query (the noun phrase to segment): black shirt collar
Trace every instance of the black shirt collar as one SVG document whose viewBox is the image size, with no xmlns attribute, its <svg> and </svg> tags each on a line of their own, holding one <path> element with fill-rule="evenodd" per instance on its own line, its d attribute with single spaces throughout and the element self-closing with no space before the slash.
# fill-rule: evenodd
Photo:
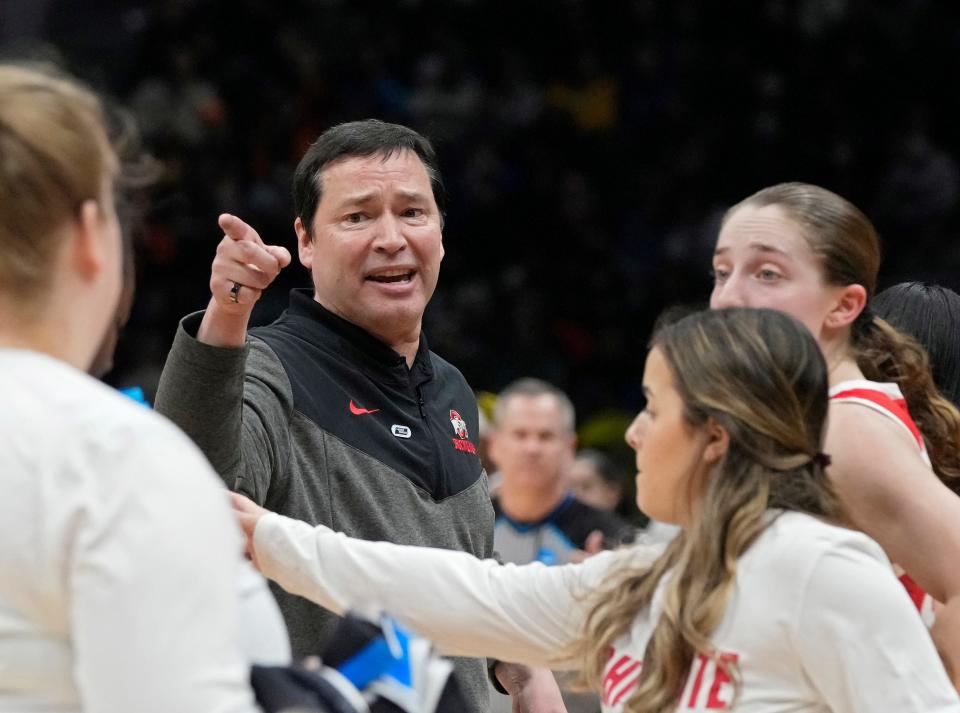
<svg viewBox="0 0 960 713">
<path fill-rule="evenodd" d="M 414 379 L 419 384 L 434 376 L 426 337 L 421 330 L 418 349 L 412 367 L 408 370 L 405 358 L 390 347 L 360 327 L 329 311 L 314 299 L 313 289 L 291 289 L 288 315 L 295 318 L 305 318 L 305 323 L 318 322 L 341 338 L 345 345 L 358 356 L 369 366 Z"/>
</svg>

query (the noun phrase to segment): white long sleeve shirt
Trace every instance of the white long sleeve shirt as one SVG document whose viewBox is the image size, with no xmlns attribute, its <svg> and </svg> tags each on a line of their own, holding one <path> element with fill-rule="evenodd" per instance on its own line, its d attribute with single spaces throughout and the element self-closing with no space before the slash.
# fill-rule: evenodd
<svg viewBox="0 0 960 713">
<path fill-rule="evenodd" d="M 879 713 L 959 713 L 960 704 L 925 629 L 879 546 L 862 533 L 831 526 L 803 514 L 786 513 L 777 518 L 738 562 L 737 579 L 723 619 L 711 638 L 716 650 L 737 662 L 743 687 L 734 705 L 732 684 L 713 662 L 702 657 L 695 660 L 677 711 L 735 710 L 741 713 Z M 535 665 L 570 666 L 572 661 L 557 661 L 555 657 L 579 636 L 588 604 L 584 597 L 614 570 L 647 564 L 658 551 L 635 548 L 599 554 L 582 564 L 557 567 L 501 565 L 462 553 L 355 540 L 270 513 L 261 519 L 255 531 L 255 551 L 261 571 L 287 589 L 340 613 L 351 607 L 384 609 L 434 642 L 447 654 L 493 657 Z M 617 642 L 608 663 L 601 697 L 605 713 L 621 712 L 636 684 L 645 647 L 661 611 L 656 596 L 650 610 L 638 614 L 628 634 Z"/>
<path fill-rule="evenodd" d="M 240 537 L 218 478 L 190 441 L 162 418 L 67 365 L 37 353 L 0 348 L 0 562 L 0 711 L 77 713 L 247 713 L 256 710 L 248 683 L 248 666 L 241 652 L 238 590 Z"/>
</svg>

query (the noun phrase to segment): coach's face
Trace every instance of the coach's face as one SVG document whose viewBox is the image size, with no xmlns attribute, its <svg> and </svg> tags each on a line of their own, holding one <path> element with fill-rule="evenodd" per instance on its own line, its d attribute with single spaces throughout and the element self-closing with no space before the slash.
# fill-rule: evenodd
<svg viewBox="0 0 960 713">
<path fill-rule="evenodd" d="M 436 287 L 443 251 L 440 215 L 425 166 L 414 151 L 402 150 L 390 156 L 348 157 L 329 164 L 321 171 L 321 197 L 313 219 L 312 237 L 308 236 L 298 217 L 295 226 L 298 235 L 300 261 L 311 270 L 318 302 L 329 310 L 364 329 L 389 345 L 418 339 L 424 310 Z"/>
</svg>

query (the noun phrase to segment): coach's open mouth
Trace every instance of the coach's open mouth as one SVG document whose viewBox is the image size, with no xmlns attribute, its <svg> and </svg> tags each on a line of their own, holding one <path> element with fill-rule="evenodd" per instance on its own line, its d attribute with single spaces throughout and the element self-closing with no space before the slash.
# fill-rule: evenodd
<svg viewBox="0 0 960 713">
<path fill-rule="evenodd" d="M 374 274 L 370 274 L 365 277 L 366 280 L 387 284 L 391 283 L 410 282 L 416 273 L 416 270 L 403 268 L 405 269 L 386 270 Z"/>
</svg>

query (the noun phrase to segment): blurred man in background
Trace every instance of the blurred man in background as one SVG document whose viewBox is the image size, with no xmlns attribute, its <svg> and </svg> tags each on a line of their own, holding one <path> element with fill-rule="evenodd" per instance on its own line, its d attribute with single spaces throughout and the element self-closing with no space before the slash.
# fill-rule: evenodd
<svg viewBox="0 0 960 713">
<path fill-rule="evenodd" d="M 497 467 L 499 486 L 493 503 L 496 515 L 494 541 L 495 549 L 504 561 L 518 563 L 540 561 L 549 564 L 561 564 L 582 559 L 584 553 L 594 553 L 617 540 L 627 525 L 616 516 L 581 502 L 570 491 L 569 473 L 576 451 L 575 416 L 573 404 L 562 391 L 544 381 L 525 378 L 514 382 L 501 392 L 495 410 L 495 420 L 491 434 L 490 455 Z"/>
</svg>

